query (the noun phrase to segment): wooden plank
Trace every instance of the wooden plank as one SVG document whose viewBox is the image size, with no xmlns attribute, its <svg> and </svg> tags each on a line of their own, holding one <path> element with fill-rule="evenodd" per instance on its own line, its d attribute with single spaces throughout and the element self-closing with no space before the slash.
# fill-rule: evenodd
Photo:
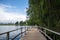
<svg viewBox="0 0 60 40">
<path fill-rule="evenodd" d="M 37 28 L 31 28 L 33 29 L 29 29 L 29 31 L 27 31 L 26 35 L 19 40 L 48 40 L 43 36 L 44 35 L 40 33 Z"/>
</svg>

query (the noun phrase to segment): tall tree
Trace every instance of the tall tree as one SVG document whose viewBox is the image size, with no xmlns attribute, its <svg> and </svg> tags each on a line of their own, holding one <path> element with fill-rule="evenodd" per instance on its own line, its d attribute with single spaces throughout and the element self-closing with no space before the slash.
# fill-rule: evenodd
<svg viewBox="0 0 60 40">
<path fill-rule="evenodd" d="M 59 30 L 60 28 L 60 0 L 29 0 L 29 7 L 27 11 L 27 15 L 29 16 L 29 24 L 32 25 L 36 25 L 34 24 L 46 27 L 53 30 L 58 31 L 60 32 Z"/>
</svg>

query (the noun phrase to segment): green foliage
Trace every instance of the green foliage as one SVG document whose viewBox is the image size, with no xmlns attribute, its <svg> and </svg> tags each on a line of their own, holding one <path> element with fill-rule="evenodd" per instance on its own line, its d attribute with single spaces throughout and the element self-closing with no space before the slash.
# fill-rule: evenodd
<svg viewBox="0 0 60 40">
<path fill-rule="evenodd" d="M 26 21 L 23 22 L 23 21 L 18 22 L 18 21 L 14 24 L 16 25 L 25 26 L 26 25 Z"/>
<path fill-rule="evenodd" d="M 20 21 L 20 24 L 21 26 L 25 26 L 26 24 L 26 22 Z"/>
<path fill-rule="evenodd" d="M 28 24 L 31 25 L 38 25 L 43 26 L 56 31 L 60 32 L 59 30 L 60 26 L 60 0 L 29 0 L 29 7 L 27 11 L 28 17 L 29 15 L 29 19 Z"/>
<path fill-rule="evenodd" d="M 14 24 L 17 25 L 19 24 L 18 21 Z"/>
</svg>

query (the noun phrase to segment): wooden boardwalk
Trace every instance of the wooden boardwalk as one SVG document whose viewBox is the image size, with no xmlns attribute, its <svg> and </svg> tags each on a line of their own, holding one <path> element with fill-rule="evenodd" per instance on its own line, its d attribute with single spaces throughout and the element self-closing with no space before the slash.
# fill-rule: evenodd
<svg viewBox="0 0 60 40">
<path fill-rule="evenodd" d="M 33 29 L 29 29 L 29 31 L 27 31 L 26 35 L 19 40 L 48 40 L 43 36 L 44 35 L 40 33 L 37 28 L 31 28 Z"/>
</svg>

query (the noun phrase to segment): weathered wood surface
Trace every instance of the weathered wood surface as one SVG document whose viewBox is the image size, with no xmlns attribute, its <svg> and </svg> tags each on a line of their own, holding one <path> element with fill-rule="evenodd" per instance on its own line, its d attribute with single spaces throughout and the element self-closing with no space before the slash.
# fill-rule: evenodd
<svg viewBox="0 0 60 40">
<path fill-rule="evenodd" d="M 43 36 L 44 35 L 40 33 L 37 28 L 31 28 L 33 29 L 29 29 L 29 31 L 27 31 L 26 35 L 19 40 L 45 40 L 47 39 Z"/>
</svg>

